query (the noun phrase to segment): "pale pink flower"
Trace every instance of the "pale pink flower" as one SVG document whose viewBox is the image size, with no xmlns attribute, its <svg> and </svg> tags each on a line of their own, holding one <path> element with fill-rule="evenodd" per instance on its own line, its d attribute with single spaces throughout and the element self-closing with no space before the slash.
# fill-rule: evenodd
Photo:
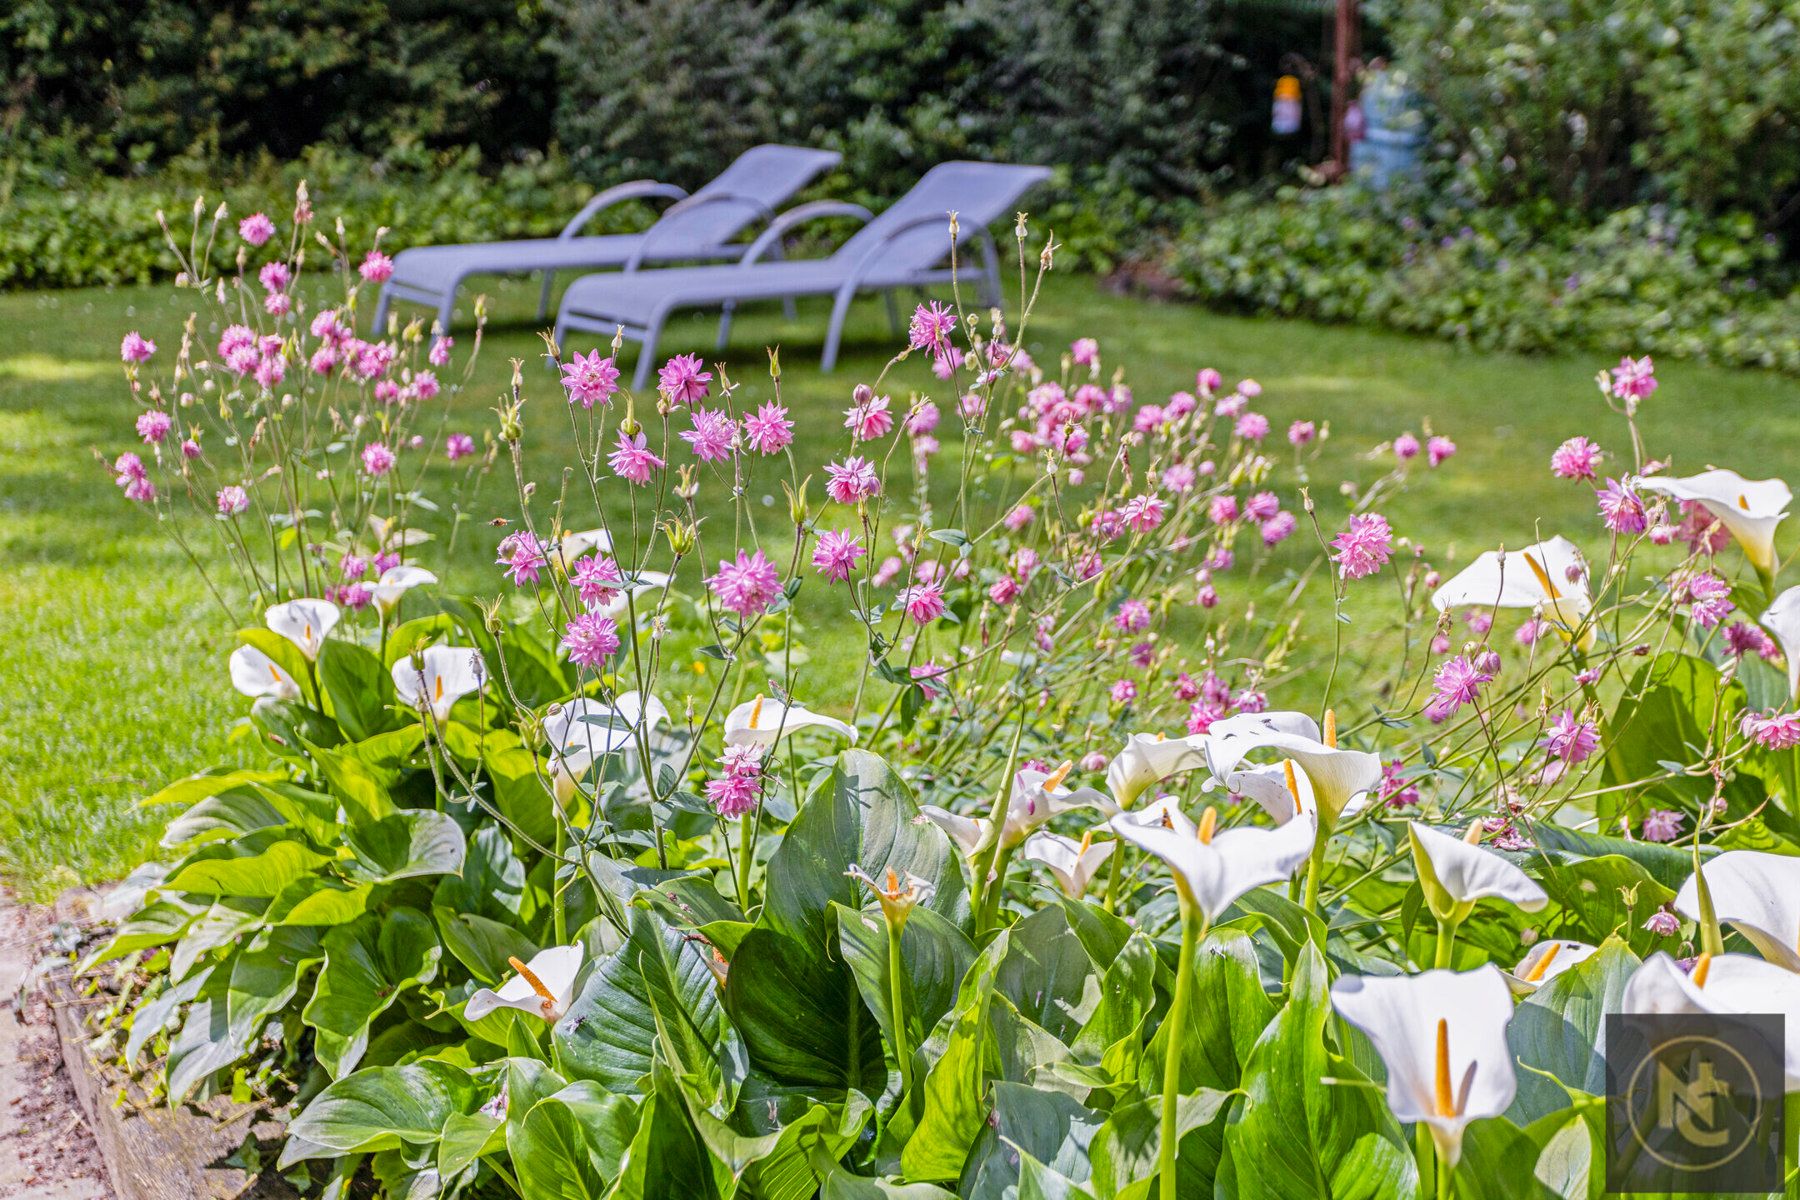
<svg viewBox="0 0 1800 1200">
<path fill-rule="evenodd" d="M 451 357 L 450 352 L 454 345 L 454 339 L 448 336 L 438 336 L 434 341 L 428 353 L 428 361 L 435 367 L 441 368 L 448 365 Z"/>
<path fill-rule="evenodd" d="M 1019 504 L 1009 511 L 1003 521 L 1004 525 L 1010 530 L 1016 532 L 1030 525 L 1035 518 L 1035 511 L 1029 504 Z"/>
<path fill-rule="evenodd" d="M 1409 432 L 1395 438 L 1393 444 L 1393 451 L 1397 459 L 1403 462 L 1412 459 L 1420 453 L 1421 447 L 1416 436 Z"/>
<path fill-rule="evenodd" d="M 1138 695 L 1138 688 L 1136 683 L 1128 679 L 1119 679 L 1112 684 L 1109 690 L 1112 701 L 1120 705 L 1127 705 L 1135 701 Z"/>
<path fill-rule="evenodd" d="M 448 435 L 446 442 L 446 456 L 449 462 L 455 462 L 464 457 L 472 455 L 476 452 L 476 445 L 471 435 L 459 432 Z"/>
<path fill-rule="evenodd" d="M 1387 521 L 1378 513 L 1351 515 L 1347 529 L 1334 537 L 1332 561 L 1338 564 L 1343 578 L 1352 580 L 1366 577 L 1385 567 L 1390 560 L 1393 546 L 1392 533 Z"/>
<path fill-rule="evenodd" d="M 703 361 L 697 355 L 680 355 L 669 358 L 659 370 L 659 390 L 674 404 L 692 404 L 708 396 L 712 374 L 703 370 Z"/>
<path fill-rule="evenodd" d="M 744 421 L 745 443 L 760 454 L 769 455 L 777 453 L 793 441 L 794 422 L 788 419 L 787 409 L 778 403 L 766 402 L 753 414 L 746 417 Z"/>
<path fill-rule="evenodd" d="M 951 339 L 956 327 L 956 319 L 953 312 L 939 302 L 918 305 L 911 319 L 909 331 L 909 343 L 912 348 L 931 351 L 935 356 L 951 346 Z"/>
<path fill-rule="evenodd" d="M 872 463 L 862 457 L 850 457 L 839 463 L 829 463 L 826 467 L 828 478 L 826 492 L 832 500 L 841 504 L 856 504 L 880 493 L 880 480 Z"/>
<path fill-rule="evenodd" d="M 760 746 L 727 746 L 721 761 L 723 775 L 704 784 L 706 795 L 720 816 L 728 819 L 742 817 L 754 811 L 761 797 L 761 757 L 764 751 Z"/>
<path fill-rule="evenodd" d="M 1783 751 L 1800 745 L 1800 712 L 1782 714 L 1774 709 L 1763 713 L 1745 712 L 1742 717 L 1740 728 L 1745 737 L 1765 749 L 1773 751 Z"/>
<path fill-rule="evenodd" d="M 617 597 L 623 577 L 615 561 L 596 554 L 579 557 L 568 567 L 569 578 L 583 604 L 591 608 L 605 606 Z"/>
<path fill-rule="evenodd" d="M 882 587 L 889 583 L 901 572 L 905 564 L 900 557 L 890 555 L 884 559 L 871 578 L 871 582 L 877 587 Z"/>
<path fill-rule="evenodd" d="M 1136 633 L 1148 628 L 1152 622 L 1152 614 L 1147 604 L 1140 599 L 1132 598 L 1124 601 L 1114 615 L 1113 622 L 1116 628 L 1125 633 Z"/>
<path fill-rule="evenodd" d="M 1685 815 L 1678 811 L 1659 809 L 1650 809 L 1644 817 L 1641 826 L 1641 837 L 1646 841 L 1656 843 L 1665 843 L 1675 840 L 1680 834 Z"/>
<path fill-rule="evenodd" d="M 1730 599 L 1731 587 L 1726 581 L 1706 571 L 1688 576 L 1676 588 L 1678 601 L 1688 605 L 1693 620 L 1705 629 L 1715 628 L 1733 609 L 1734 605 Z"/>
<path fill-rule="evenodd" d="M 265 291 L 278 292 L 285 290 L 292 281 L 292 273 L 285 263 L 274 261 L 265 264 L 259 271 L 259 280 Z"/>
<path fill-rule="evenodd" d="M 1099 362 L 1099 347 L 1096 339 L 1089 337 L 1075 339 L 1070 348 L 1072 362 L 1077 365 L 1092 367 Z"/>
<path fill-rule="evenodd" d="M 592 669 L 601 669 L 605 664 L 606 660 L 620 649 L 621 643 L 616 624 L 612 619 L 598 613 L 586 612 L 577 615 L 566 624 L 561 646 L 576 665 Z"/>
<path fill-rule="evenodd" d="M 1137 533 L 1147 533 L 1158 527 L 1164 519 L 1166 506 L 1163 500 L 1154 494 L 1148 493 L 1129 499 L 1120 511 L 1121 518 Z"/>
<path fill-rule="evenodd" d="M 640 487 L 647 483 L 653 471 L 662 468 L 666 463 L 647 448 L 646 435 L 641 431 L 630 437 L 621 430 L 618 434 L 614 450 L 609 457 L 609 466 L 616 475 Z"/>
<path fill-rule="evenodd" d="M 147 361 L 156 351 L 156 343 L 145 338 L 135 330 L 127 333 L 121 341 L 121 360 L 126 363 L 136 364 Z"/>
<path fill-rule="evenodd" d="M 845 411 L 844 427 L 851 431 L 853 442 L 865 442 L 887 436 L 894 428 L 894 418 L 890 410 L 890 398 L 884 395 L 871 397 Z"/>
<path fill-rule="evenodd" d="M 1547 735 L 1542 742 L 1550 756 L 1572 765 L 1581 763 L 1593 755 L 1598 745 L 1599 735 L 1595 725 L 1578 717 L 1574 712 L 1565 709 L 1551 724 Z"/>
<path fill-rule="evenodd" d="M 167 412 L 152 409 L 141 413 L 136 420 L 135 427 L 140 438 L 147 444 L 160 444 L 168 435 L 173 426 L 172 418 Z"/>
<path fill-rule="evenodd" d="M 1615 396 L 1620 398 L 1645 399 L 1658 388 L 1658 382 L 1654 376 L 1654 366 L 1650 356 L 1635 360 L 1628 356 L 1621 358 L 1619 366 L 1611 373 L 1612 390 Z"/>
<path fill-rule="evenodd" d="M 1445 661 L 1434 674 L 1433 695 L 1424 710 L 1426 716 L 1435 723 L 1446 720 L 1465 704 L 1472 703 L 1478 695 L 1480 687 L 1492 679 L 1492 674 L 1465 656 L 1456 656 Z"/>
<path fill-rule="evenodd" d="M 1021 589 L 1020 582 L 1010 575 L 1003 575 L 990 586 L 988 596 L 993 603 L 1004 606 L 1012 604 L 1017 598 Z"/>
<path fill-rule="evenodd" d="M 1514 636 L 1517 643 L 1522 646 L 1531 646 L 1551 628 L 1551 623 L 1539 618 L 1534 617 L 1528 619 L 1520 625 Z"/>
<path fill-rule="evenodd" d="M 914 623 L 922 626 L 935 621 L 943 615 L 946 607 L 941 586 L 936 583 L 921 583 L 901 590 L 896 594 L 895 602 Z"/>
<path fill-rule="evenodd" d="M 907 415 L 905 425 L 907 433 L 915 438 L 933 433 L 940 424 L 941 414 L 937 405 L 928 398 L 917 402 Z"/>
<path fill-rule="evenodd" d="M 237 485 L 229 485 L 219 490 L 216 497 L 216 503 L 219 514 L 225 516 L 237 516 L 247 511 L 250 501 L 246 489 Z"/>
<path fill-rule="evenodd" d="M 1290 443 L 1296 447 L 1304 446 L 1315 439 L 1317 431 L 1315 423 L 1311 421 L 1296 420 L 1289 426 L 1287 437 Z"/>
<path fill-rule="evenodd" d="M 271 239 L 276 231 L 275 223 L 264 213 L 258 212 L 240 220 L 238 227 L 239 237 L 253 247 L 261 247 Z"/>
<path fill-rule="evenodd" d="M 1643 503 L 1634 489 L 1616 479 L 1608 478 L 1604 489 L 1595 493 L 1597 505 L 1606 527 L 1613 532 L 1626 535 L 1643 533 L 1649 524 Z"/>
<path fill-rule="evenodd" d="M 373 283 L 384 283 L 391 278 L 393 271 L 393 260 L 388 256 L 372 248 L 359 267 L 359 273 L 364 280 Z"/>
<path fill-rule="evenodd" d="M 1676 936 L 1680 931 L 1680 921 L 1674 912 L 1665 907 L 1657 910 L 1644 922 L 1643 929 L 1658 936 L 1667 937 Z"/>
<path fill-rule="evenodd" d="M 1260 532 L 1265 545 L 1271 547 L 1275 546 L 1291 535 L 1297 529 L 1297 518 L 1291 513 L 1282 511 L 1261 524 Z"/>
<path fill-rule="evenodd" d="M 832 530 L 820 533 L 812 558 L 813 568 L 832 582 L 844 582 L 854 572 L 860 561 L 868 552 L 853 534 Z"/>
<path fill-rule="evenodd" d="M 287 315 L 292 309 L 292 299 L 286 292 L 269 292 L 264 296 L 263 305 L 266 312 L 272 316 L 279 317 Z"/>
<path fill-rule="evenodd" d="M 1604 456 L 1600 447 L 1585 437 L 1577 436 L 1564 441 L 1551 456 L 1551 470 L 1556 476 L 1566 479 L 1592 479 L 1596 477 L 1596 468 Z"/>
<path fill-rule="evenodd" d="M 723 412 L 696 407 L 690 410 L 691 430 L 680 433 L 680 437 L 689 443 L 696 457 L 702 461 L 722 461 L 730 458 L 737 431 L 736 422 Z"/>
<path fill-rule="evenodd" d="M 393 469 L 397 457 L 384 443 L 377 441 L 366 445 L 362 451 L 361 458 L 363 469 L 369 476 L 378 478 L 383 476 Z"/>
<path fill-rule="evenodd" d="M 1227 493 L 1214 497 L 1209 506 L 1209 520 L 1216 525 L 1226 525 L 1239 518 L 1239 506 L 1235 497 Z"/>
<path fill-rule="evenodd" d="M 577 354 L 568 362 L 561 365 L 561 382 L 570 403 L 579 403 L 584 409 L 592 409 L 596 403 L 605 405 L 618 390 L 619 372 L 612 356 L 602 356 L 598 349 L 585 355 Z"/>
<path fill-rule="evenodd" d="M 1419 804 L 1421 797 L 1419 791 L 1412 780 L 1404 774 L 1404 764 L 1402 759 L 1395 759 L 1384 763 L 1377 789 L 1377 796 L 1391 810 Z"/>
<path fill-rule="evenodd" d="M 1267 417 L 1262 414 L 1254 412 L 1247 412 L 1237 418 L 1234 427 L 1234 434 L 1249 441 L 1260 442 L 1270 432 L 1270 423 Z"/>
<path fill-rule="evenodd" d="M 508 535 L 499 543 L 496 563 L 506 568 L 504 573 L 515 586 L 523 586 L 536 582 L 546 561 L 543 549 L 537 537 L 529 531 L 521 530 Z"/>
<path fill-rule="evenodd" d="M 1191 490 L 1197 477 L 1193 466 L 1183 463 L 1176 463 L 1165 469 L 1161 476 L 1161 482 L 1163 487 L 1179 495 Z"/>
<path fill-rule="evenodd" d="M 1244 512 L 1249 519 L 1260 522 L 1270 519 L 1280 511 L 1280 500 L 1273 492 L 1263 491 L 1252 495 L 1245 506 Z"/>
<path fill-rule="evenodd" d="M 1203 368 L 1198 371 L 1196 377 L 1196 389 L 1204 395 L 1209 395 L 1217 391 L 1222 385 L 1222 374 L 1214 368 Z"/>
<path fill-rule="evenodd" d="M 1456 444 L 1450 439 L 1442 436 L 1433 436 L 1427 443 L 1427 451 L 1428 465 L 1434 468 L 1440 465 L 1457 452 Z"/>
<path fill-rule="evenodd" d="M 721 560 L 718 571 L 705 581 L 721 607 L 743 619 L 754 617 L 766 611 L 781 592 L 778 571 L 759 548 L 753 555 L 740 550 L 735 562 Z"/>
</svg>

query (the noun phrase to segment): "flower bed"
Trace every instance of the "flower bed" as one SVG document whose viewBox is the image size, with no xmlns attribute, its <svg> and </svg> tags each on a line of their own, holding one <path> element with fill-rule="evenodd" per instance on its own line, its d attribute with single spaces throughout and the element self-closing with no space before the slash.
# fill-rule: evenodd
<svg viewBox="0 0 1800 1200">
<path fill-rule="evenodd" d="M 140 447 L 112 464 L 118 486 L 183 542 L 243 631 L 228 668 L 261 762 L 177 780 L 145 803 L 170 808 L 169 861 L 133 875 L 142 906 L 82 966 L 115 993 L 101 1045 L 170 1104 L 219 1093 L 269 1098 L 292 1113 L 279 1168 L 339 1196 L 359 1178 L 392 1195 L 926 1195 L 1527 1194 L 1540 1177 L 1600 1178 L 1605 1149 L 1589 1119 L 1602 1012 L 1726 1012 L 1793 1003 L 1800 838 L 1800 589 L 1781 590 L 1776 542 L 1788 488 L 1719 470 L 1679 477 L 1639 437 L 1639 406 L 1663 401 L 1648 358 L 1600 374 L 1601 443 L 1570 439 L 1545 468 L 1595 493 L 1596 521 L 1573 540 L 1497 508 L 1490 552 L 1453 564 L 1381 515 L 1386 498 L 1456 469 L 1451 439 L 1402 432 L 1335 489 L 1349 511 L 1326 517 L 1315 423 L 1272 429 L 1256 384 L 1200 370 L 1192 390 L 1147 404 L 1088 338 L 1046 363 L 1030 358 L 1031 235 L 1019 222 L 1021 296 L 1011 316 L 924 304 L 889 369 L 850 394 L 843 451 L 814 479 L 794 462 L 778 354 L 754 383 L 690 355 L 668 360 L 653 396 L 620 389 L 616 352 L 549 347 L 561 387 L 522 363 L 480 444 L 446 407 L 480 334 L 453 343 L 415 320 L 360 339 L 354 317 L 389 268 L 380 247 L 328 247 L 342 302 L 313 309 L 300 288 L 309 204 L 286 223 L 243 218 L 239 267 L 218 277 L 195 255 L 184 280 L 207 310 L 180 333 L 132 332 L 121 347 Z M 488 597 L 455 597 L 437 584 L 491 467 L 512 478 L 515 500 L 478 513 L 508 525 Z M 520 447 L 531 437 L 567 447 L 565 480 L 528 479 Z M 898 380 L 923 358 L 942 386 L 904 398 Z M 425 494 L 445 458 L 457 467 L 448 504 Z"/>
</svg>

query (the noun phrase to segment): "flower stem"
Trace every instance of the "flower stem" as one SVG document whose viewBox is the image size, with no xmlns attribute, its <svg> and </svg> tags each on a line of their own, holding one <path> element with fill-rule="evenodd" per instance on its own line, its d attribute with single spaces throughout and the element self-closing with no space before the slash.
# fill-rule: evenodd
<svg viewBox="0 0 1800 1200">
<path fill-rule="evenodd" d="M 1196 907 L 1185 903 L 1182 908 L 1182 943 L 1177 965 L 1174 995 L 1165 1022 L 1169 1030 L 1164 1068 L 1158 1160 L 1159 1193 L 1161 1200 L 1177 1200 L 1176 1156 L 1177 1152 L 1177 1104 L 1179 1097 L 1181 1052 L 1183 1044 L 1183 1028 L 1190 999 L 1193 962 L 1204 919 Z"/>
<path fill-rule="evenodd" d="M 1318 914 L 1320 889 L 1324 872 L 1324 862 L 1331 834 L 1331 828 L 1321 819 L 1313 849 L 1308 861 L 1302 905 L 1308 913 Z"/>
<path fill-rule="evenodd" d="M 913 1065 L 907 1030 L 902 948 L 902 927 L 890 923 L 888 927 L 888 947 L 890 994 L 893 1027 L 894 1049 L 901 1077 L 903 1096 L 911 1092 L 913 1085 Z"/>
<path fill-rule="evenodd" d="M 992 868 L 992 877 L 986 881 L 983 894 L 980 919 L 977 926 L 977 933 L 983 933 L 992 928 L 997 919 L 999 906 L 1003 897 L 1005 879 L 1013 853 L 1013 847 L 997 849 Z"/>
<path fill-rule="evenodd" d="M 1120 881 L 1123 861 L 1126 851 L 1126 844 L 1121 840 L 1111 857 L 1108 879 L 1103 906 L 1107 913 L 1115 912 L 1116 896 Z"/>
<path fill-rule="evenodd" d="M 1459 923 L 1452 919 L 1438 918 L 1437 923 L 1437 936 L 1434 969 L 1449 969 L 1452 965 L 1454 941 Z"/>
<path fill-rule="evenodd" d="M 1453 1165 L 1443 1155 L 1440 1148 L 1437 1161 L 1436 1184 L 1436 1193 L 1439 1200 L 1450 1200 L 1452 1193 L 1452 1187 Z"/>
<path fill-rule="evenodd" d="M 740 822 L 740 838 L 736 875 L 736 889 L 739 906 L 747 920 L 750 910 L 749 887 L 753 850 L 753 825 L 755 809 L 742 815 Z"/>
<path fill-rule="evenodd" d="M 553 931 L 557 946 L 566 945 L 565 908 L 563 890 L 555 876 L 561 867 L 564 854 L 564 836 L 563 821 L 560 816 L 555 823 L 554 838 L 554 859 L 555 869 L 552 873 L 553 920 Z"/>
</svg>

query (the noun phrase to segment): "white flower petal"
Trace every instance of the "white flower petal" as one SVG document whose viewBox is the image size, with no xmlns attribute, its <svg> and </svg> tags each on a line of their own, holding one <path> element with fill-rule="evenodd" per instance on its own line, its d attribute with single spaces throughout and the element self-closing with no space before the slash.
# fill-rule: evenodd
<svg viewBox="0 0 1800 1200">
<path fill-rule="evenodd" d="M 1566 939 L 1547 939 L 1537 942 L 1510 972 L 1504 972 L 1509 985 L 1517 995 L 1525 995 L 1535 991 L 1562 973 L 1572 968 L 1598 952 L 1598 948 L 1590 944 Z"/>
<path fill-rule="evenodd" d="M 387 569 L 369 589 L 374 601 L 383 613 L 391 614 L 403 595 L 415 587 L 437 583 L 439 577 L 424 568 L 403 564 Z"/>
<path fill-rule="evenodd" d="M 1174 775 L 1205 766 L 1207 762 L 1203 735 L 1169 738 L 1160 735 L 1139 733 L 1131 735 L 1124 746 L 1109 764 L 1106 777 L 1113 803 L 1118 809 L 1129 808 L 1144 791 Z"/>
<path fill-rule="evenodd" d="M 1313 815 L 1309 813 L 1275 829 L 1246 826 L 1217 833 L 1209 843 L 1179 830 L 1156 826 L 1146 827 L 1129 819 L 1132 814 L 1119 814 L 1108 823 L 1117 836 L 1164 860 L 1210 923 L 1236 900 L 1256 887 L 1288 879 L 1312 851 L 1316 829 Z"/>
<path fill-rule="evenodd" d="M 1412 834 L 1424 852 L 1439 883 L 1453 901 L 1464 903 L 1491 897 L 1509 901 L 1525 912 L 1535 912 L 1546 906 L 1548 897 L 1544 890 L 1518 867 L 1494 851 L 1441 832 L 1415 821 L 1408 824 Z"/>
<path fill-rule="evenodd" d="M 464 1017 L 473 1022 L 502 1007 L 516 1009 L 553 1022 L 566 1011 L 574 996 L 574 984 L 585 959 L 583 947 L 577 944 L 546 949 L 533 956 L 525 965 L 552 994 L 554 1000 L 547 1002 L 523 975 L 515 974 L 496 991 L 484 988 L 473 993 L 465 1006 Z"/>
<path fill-rule="evenodd" d="M 336 605 L 326 600 L 309 598 L 290 601 L 272 606 L 266 610 L 265 618 L 268 628 L 286 638 L 300 648 L 309 660 L 315 660 L 326 637 L 339 621 L 341 613 Z"/>
<path fill-rule="evenodd" d="M 1084 894 L 1101 866 L 1107 861 L 1119 844 L 1115 841 L 1092 843 L 1084 847 L 1081 841 L 1046 831 L 1041 831 L 1030 836 L 1024 843 L 1020 852 L 1022 858 L 1042 864 L 1050 870 L 1064 893 L 1077 900 Z"/>
<path fill-rule="evenodd" d="M 475 648 L 437 645 L 426 648 L 416 659 L 409 655 L 398 660 L 390 667 L 398 697 L 411 708 L 428 707 L 438 722 L 446 721 L 451 709 L 457 700 L 481 689 L 486 677 L 485 664 Z"/>
<path fill-rule="evenodd" d="M 234 688 L 244 695 L 257 698 L 266 696 L 281 700 L 295 700 L 300 694 L 298 683 L 269 656 L 253 646 L 243 645 L 233 651 L 229 659 L 230 678 Z"/>
<path fill-rule="evenodd" d="M 1786 1043 L 1783 1052 L 1786 1089 L 1790 1092 L 1800 1091 L 1800 974 L 1747 955 L 1725 954 L 1710 957 L 1704 984 L 1699 986 L 1667 953 L 1658 952 L 1644 962 L 1628 982 L 1621 1001 L 1621 1011 L 1628 1014 L 1777 1014 L 1784 1017 Z"/>
<path fill-rule="evenodd" d="M 920 805 L 920 813 L 946 833 L 967 858 L 971 858 L 986 840 L 991 823 L 986 818 L 973 818 L 954 813 L 937 805 Z"/>
<path fill-rule="evenodd" d="M 1321 742 L 1320 728 L 1310 716 L 1299 712 L 1278 710 L 1253 714 L 1239 714 L 1213 722 L 1202 737 L 1209 771 L 1216 780 L 1223 782 L 1247 755 L 1267 744 L 1267 736 L 1274 734 L 1294 735 L 1315 742 Z"/>
<path fill-rule="evenodd" d="M 748 746 L 769 746 L 803 728 L 820 727 L 831 730 L 855 742 L 856 730 L 844 721 L 811 711 L 797 704 L 789 705 L 773 698 L 760 697 L 740 704 L 727 715 L 724 727 L 725 745 Z"/>
<path fill-rule="evenodd" d="M 1786 661 L 1790 695 L 1800 702 L 1800 584 L 1783 591 L 1762 615 L 1761 622 L 1781 648 Z"/>
<path fill-rule="evenodd" d="M 1765 959 L 1791 971 L 1800 972 L 1800 858 L 1750 850 L 1733 850 L 1708 860 L 1701 865 L 1718 921 L 1729 924 L 1754 944 Z M 1690 919 L 1700 920 L 1697 882 L 1692 876 L 1679 891 L 1674 902 L 1677 910 Z"/>
<path fill-rule="evenodd" d="M 1658 476 L 1638 477 L 1638 489 L 1658 493 L 1677 499 L 1699 503 L 1732 534 L 1751 563 L 1761 570 L 1772 570 L 1774 563 L 1774 538 L 1793 496 L 1787 484 L 1779 479 L 1749 480 L 1732 470 L 1714 469 L 1692 476 L 1674 479 Z"/>
<path fill-rule="evenodd" d="M 1559 536 L 1514 550 L 1485 552 L 1433 593 L 1432 604 L 1439 612 L 1455 608 L 1544 608 L 1549 616 L 1576 625 L 1590 606 L 1588 567 L 1579 549 L 1564 537 Z"/>
</svg>

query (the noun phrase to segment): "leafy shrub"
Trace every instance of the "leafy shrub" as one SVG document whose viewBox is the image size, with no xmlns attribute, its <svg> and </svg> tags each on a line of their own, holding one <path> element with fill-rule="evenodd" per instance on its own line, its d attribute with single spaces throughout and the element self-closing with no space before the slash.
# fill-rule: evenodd
<svg viewBox="0 0 1800 1200">
<path fill-rule="evenodd" d="M 1514 210 L 1480 208 L 1346 187 L 1327 191 L 1282 190 L 1273 197 L 1244 194 L 1206 212 L 1175 245 L 1168 263 L 1191 296 L 1208 302 L 1332 321 L 1366 322 L 1457 340 L 1485 349 L 1546 353 L 1576 344 L 1609 351 L 1624 346 L 1723 363 L 1800 371 L 1800 306 L 1774 240 L 1745 215 L 1708 221 L 1683 210 L 1648 205 L 1624 209 L 1591 224 L 1572 219 L 1554 233 Z"/>
<path fill-rule="evenodd" d="M 1454 468 L 1455 444 L 1427 429 L 1375 449 L 1335 488 L 1313 480 L 1324 430 L 1296 421 L 1280 451 L 1257 384 L 1199 371 L 1194 391 L 1143 401 L 1091 339 L 1041 365 L 1015 347 L 1033 293 L 1010 320 L 922 304 L 882 386 L 917 385 L 906 405 L 859 386 L 821 498 L 789 454 L 780 373 L 731 385 L 688 355 L 665 363 L 655 396 L 624 392 L 603 349 L 558 361 L 561 389 L 520 371 L 465 479 L 507 454 L 517 487 L 489 599 L 445 596 L 415 560 L 371 580 L 373 554 L 420 559 L 475 514 L 425 495 L 439 380 L 455 355 L 414 321 L 365 343 L 340 321 L 383 269 L 360 245 L 331 252 L 345 299 L 320 313 L 291 284 L 302 236 L 285 231 L 221 276 L 184 263 L 204 315 L 122 344 L 130 417 L 150 459 L 122 455 L 115 480 L 173 536 L 218 535 L 219 551 L 195 556 L 222 602 L 281 600 L 243 628 L 230 666 L 259 763 L 180 779 L 148 801 L 180 808 L 164 840 L 174 859 L 132 877 L 139 910 L 84 956 L 111 1001 L 96 1042 L 171 1104 L 227 1087 L 289 1106 L 281 1168 L 316 1169 L 331 1193 L 774 1196 L 1231 1194 L 1250 1179 L 1295 1195 L 1543 1194 L 1545 1180 L 1600 1178 L 1596 1045 L 1606 1013 L 1795 1008 L 1793 915 L 1800 888 L 1800 674 L 1800 585 L 1779 591 L 1787 484 L 1719 470 L 1673 479 L 1651 460 L 1636 414 L 1664 402 L 1648 357 L 1599 374 L 1598 435 L 1561 446 L 1550 469 L 1597 498 L 1587 549 L 1502 512 L 1489 550 L 1463 565 L 1426 556 L 1441 532 L 1390 529 L 1383 501 Z M 809 709 L 829 625 L 853 651 L 839 716 Z M 544 436 L 572 451 L 566 488 L 526 478 L 522 442 Z M 206 432 L 177 448 L 170 410 Z"/>
</svg>

